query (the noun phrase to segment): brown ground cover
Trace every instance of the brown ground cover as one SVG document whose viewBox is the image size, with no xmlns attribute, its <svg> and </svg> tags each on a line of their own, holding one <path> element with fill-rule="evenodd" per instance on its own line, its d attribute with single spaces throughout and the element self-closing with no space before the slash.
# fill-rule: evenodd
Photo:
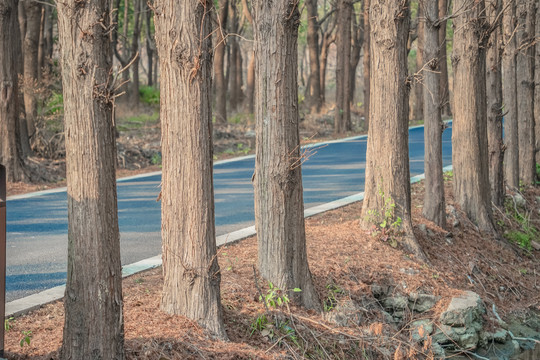
<svg viewBox="0 0 540 360">
<path fill-rule="evenodd" d="M 480 294 L 489 310 L 494 303 L 502 317 L 540 311 L 540 263 L 537 250 L 524 250 L 516 245 L 479 232 L 458 210 L 449 212 L 449 232 L 421 218 L 422 184 L 412 186 L 415 232 L 431 263 L 420 263 L 411 258 L 384 236 L 365 233 L 359 226 L 361 202 L 307 219 L 306 224 L 309 260 L 317 290 L 326 310 L 323 314 L 305 311 L 292 305 L 266 309 L 259 297 L 267 294 L 269 284 L 254 275 L 257 255 L 256 237 L 220 248 L 219 255 L 222 277 L 222 299 L 229 342 L 213 340 L 196 324 L 182 317 L 165 315 L 159 308 L 162 280 L 161 267 L 124 279 L 125 345 L 128 359 L 298 359 L 307 357 L 319 359 L 430 358 L 430 349 L 411 343 L 408 325 L 419 318 L 435 318 L 452 296 L 464 290 L 471 290 Z M 61 345 L 63 322 L 63 304 L 57 301 L 29 314 L 8 321 L 11 327 L 6 334 L 7 359 L 56 359 Z M 420 315 L 407 314 L 404 322 L 398 326 L 386 323 L 381 305 L 373 295 L 372 285 L 388 286 L 394 294 L 417 292 L 437 295 L 443 297 L 436 309 Z M 344 326 L 338 326 L 330 319 L 342 305 L 351 301 L 357 306 L 357 315 Z M 537 197 L 540 189 L 530 189 L 523 193 L 530 207 L 522 211 L 530 216 L 530 223 L 538 227 L 539 222 Z M 495 210 L 500 231 L 510 231 L 518 226 L 512 218 L 511 209 Z M 453 205 L 451 182 L 445 187 L 449 205 Z M 31 331 L 30 345 L 19 343 Z M 460 224 L 453 228 L 454 216 Z"/>
</svg>

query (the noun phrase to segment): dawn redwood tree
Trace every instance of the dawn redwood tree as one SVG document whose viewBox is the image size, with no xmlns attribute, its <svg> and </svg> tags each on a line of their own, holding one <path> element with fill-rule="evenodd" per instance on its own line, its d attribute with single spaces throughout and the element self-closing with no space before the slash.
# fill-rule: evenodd
<svg viewBox="0 0 540 360">
<path fill-rule="evenodd" d="M 211 94 L 212 90 L 212 58 L 213 50 L 211 37 L 212 27 L 212 0 L 188 0 L 180 2 L 169 0 L 155 0 L 156 40 L 161 72 L 160 88 L 161 92 L 160 111 L 162 134 L 163 169 L 162 182 L 162 248 L 164 283 L 160 309 L 170 314 L 183 315 L 196 321 L 216 337 L 226 339 L 220 296 L 220 271 L 216 254 L 213 187 L 212 173 L 213 163 Z"/>
<path fill-rule="evenodd" d="M 452 60 L 454 72 L 454 87 L 459 90 L 454 93 L 454 115 L 452 137 L 452 157 L 454 176 L 454 195 L 456 201 L 471 220 L 478 225 L 482 231 L 494 232 L 488 171 L 487 109 L 486 100 L 486 46 L 489 35 L 483 0 L 454 0 L 454 43 Z"/>
<path fill-rule="evenodd" d="M 504 161 L 504 167 L 506 183 L 510 188 L 519 189 L 519 148 L 517 94 L 516 69 L 516 37 L 515 33 L 516 25 L 516 21 L 515 10 L 516 12 L 515 0 L 503 0 L 503 34 L 502 38 L 503 44 L 502 64 L 503 82 L 503 105 L 505 114 L 504 127 L 504 138 L 506 147 Z"/>
<path fill-rule="evenodd" d="M 353 9 L 352 0 L 338 0 L 337 5 L 337 23 L 336 56 L 336 104 L 334 120 L 334 130 L 336 134 L 342 134 L 352 129 L 351 121 L 350 102 L 350 86 L 351 68 L 350 60 L 351 54 L 351 20 Z"/>
<path fill-rule="evenodd" d="M 442 115 L 449 116 L 451 115 L 450 96 L 449 87 L 448 72 L 446 39 L 447 35 L 447 18 L 449 11 L 448 7 L 450 0 L 439 0 L 439 17 L 440 21 L 439 30 L 439 37 L 440 49 L 439 53 L 440 81 L 441 110 Z"/>
<path fill-rule="evenodd" d="M 24 101 L 28 133 L 31 138 L 36 133 L 36 122 L 38 106 L 37 100 L 35 92 L 37 85 L 39 64 L 38 60 L 39 41 L 41 25 L 42 5 L 39 1 L 23 1 L 26 17 L 26 29 L 23 41 L 24 67 L 24 84 L 23 88 L 24 92 Z"/>
<path fill-rule="evenodd" d="M 370 0 L 364 0 L 364 36 L 363 59 L 363 68 L 364 102 L 364 109 L 365 127 L 367 131 L 369 128 L 369 114 L 370 92 L 370 52 L 371 54 L 370 45 L 370 29 L 369 16 Z"/>
<path fill-rule="evenodd" d="M 355 93 L 356 89 L 356 73 L 358 65 L 360 61 L 361 55 L 361 51 L 363 46 L 364 40 L 364 20 L 363 11 L 356 12 L 356 9 L 353 5 L 352 22 L 352 33 L 351 31 L 352 43 L 350 60 L 350 64 L 349 89 L 349 99 L 350 103 L 354 102 Z"/>
<path fill-rule="evenodd" d="M 64 302 L 65 318 L 61 359 L 125 359 L 124 340 L 122 284 L 115 170 L 116 149 L 113 116 L 114 103 L 110 30 L 112 25 L 109 16 L 111 9 L 109 0 L 89 0 L 83 4 L 76 0 L 58 2 L 58 24 L 63 85 L 68 208 L 68 269 Z"/>
<path fill-rule="evenodd" d="M 535 79 L 534 102 L 535 134 L 535 141 L 536 145 L 535 149 L 536 153 L 536 163 L 540 165 L 540 39 L 540 5 L 537 5 L 536 11 L 535 32 L 536 41 L 535 48 L 535 68 L 534 73 Z"/>
<path fill-rule="evenodd" d="M 440 79 L 439 56 L 439 33 L 438 0 L 423 0 L 420 4 L 425 19 L 423 33 L 423 56 L 427 69 L 423 73 L 423 111 L 425 128 L 424 132 L 425 144 L 425 191 L 423 207 L 423 216 L 432 221 L 442 228 L 446 227 L 446 220 L 442 155 L 442 134 L 444 127 L 441 117 Z"/>
<path fill-rule="evenodd" d="M 308 102 L 311 113 L 319 113 L 322 104 L 321 97 L 320 68 L 319 53 L 319 40 L 318 5 L 318 0 L 308 0 L 305 2 L 307 10 L 307 43 L 309 55 L 310 77 L 308 82 L 309 86 L 308 95 L 309 93 Z"/>
<path fill-rule="evenodd" d="M 491 200 L 495 205 L 500 206 L 504 203 L 505 190 L 503 166 L 504 152 L 503 134 L 502 130 L 503 122 L 502 91 L 501 43 L 501 28 L 498 15 L 502 9 L 502 0 L 486 0 L 486 13 L 488 22 L 493 25 L 493 30 L 487 44 L 486 84 L 487 106 L 487 121 L 489 161 L 489 176 L 491 187 Z"/>
<path fill-rule="evenodd" d="M 519 157 L 519 178 L 525 185 L 531 185 L 535 183 L 536 176 L 535 165 L 534 92 L 534 65 L 535 61 L 534 57 L 535 53 L 534 49 L 535 17 L 535 3 L 539 0 L 517 0 L 516 16 L 518 24 L 517 33 L 517 43 L 518 49 L 516 61 L 516 70 L 518 117 Z"/>
<path fill-rule="evenodd" d="M 0 163 L 6 167 L 6 175 L 9 182 L 25 180 L 25 174 L 20 147 L 17 142 L 19 135 L 18 121 L 19 113 L 19 96 L 17 60 L 20 53 L 20 37 L 10 35 L 13 29 L 19 29 L 18 18 L 18 0 L 0 0 L 0 140 Z"/>
<path fill-rule="evenodd" d="M 408 142 L 408 108 L 407 63 L 407 41 L 409 29 L 409 1 L 393 1 L 379 2 L 373 1 L 370 9 L 371 61 L 369 130 L 366 157 L 365 196 L 362 209 L 363 224 L 365 228 L 371 227 L 374 213 L 385 213 L 385 207 L 389 207 L 389 203 L 393 203 L 393 220 L 401 219 L 401 227 L 405 234 L 402 245 L 420 259 L 425 260 L 425 256 L 413 233 L 411 217 L 411 199 Z"/>
<path fill-rule="evenodd" d="M 221 123 L 227 123 L 227 109 L 226 105 L 227 99 L 227 86 L 225 76 L 224 65 L 226 45 L 225 40 L 225 36 L 227 21 L 228 9 L 229 7 L 228 0 L 220 0 L 218 3 L 216 33 L 216 39 L 214 63 L 215 105 L 215 110 L 216 122 Z"/>
<path fill-rule="evenodd" d="M 416 33 L 417 37 L 416 67 L 416 71 L 421 78 L 425 77 L 426 71 L 422 71 L 424 64 L 424 32 L 425 22 L 422 3 L 430 0 L 420 0 L 418 8 Z M 412 97 L 414 100 L 412 104 L 411 118 L 417 120 L 423 119 L 423 108 L 424 110 L 423 100 L 424 86 L 423 81 L 414 81 L 412 90 L 414 93 Z"/>
<path fill-rule="evenodd" d="M 297 66 L 297 43 L 300 15 L 297 3 L 286 0 L 277 0 L 272 2 L 265 0 L 254 0 L 253 5 L 256 66 L 256 101 L 255 106 L 256 128 L 256 166 L 254 178 L 255 196 L 255 212 L 258 243 L 258 260 L 260 274 L 279 288 L 288 291 L 298 287 L 303 291 L 290 294 L 292 300 L 308 308 L 320 309 L 319 299 L 314 288 L 308 264 L 306 245 L 301 167 L 302 160 L 299 143 L 299 124 Z"/>
</svg>

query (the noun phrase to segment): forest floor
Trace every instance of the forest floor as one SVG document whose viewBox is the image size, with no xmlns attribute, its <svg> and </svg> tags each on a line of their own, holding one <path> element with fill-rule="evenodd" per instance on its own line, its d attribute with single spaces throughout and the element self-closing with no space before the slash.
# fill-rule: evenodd
<svg viewBox="0 0 540 360">
<path fill-rule="evenodd" d="M 474 291 L 481 296 L 488 311 L 484 317 L 487 324 L 494 319 L 490 310 L 494 304 L 502 319 L 537 319 L 540 312 L 540 251 L 524 243 L 520 245 L 479 232 L 453 202 L 452 173 L 447 173 L 445 190 L 447 198 L 448 229 L 441 229 L 421 216 L 424 189 L 422 183 L 413 184 L 412 189 L 414 231 L 431 264 L 425 264 L 414 260 L 399 248 L 400 233 L 370 233 L 360 229 L 361 202 L 306 219 L 307 248 L 313 279 L 324 309 L 322 313 L 308 311 L 290 304 L 265 308 L 260 296 L 266 297 L 270 292 L 269 284 L 255 274 L 257 254 L 257 238 L 253 237 L 220 248 L 218 257 L 221 270 L 221 291 L 228 342 L 212 339 L 197 325 L 184 317 L 168 315 L 160 311 L 160 297 L 163 280 L 161 267 L 123 279 L 125 335 L 125 346 L 128 359 L 328 359 L 384 359 L 433 358 L 428 339 L 423 342 L 412 342 L 411 324 L 417 319 L 428 319 L 434 326 L 438 326 L 438 317 L 452 297 L 466 290 Z M 61 345 L 64 313 L 62 301 L 56 301 L 28 314 L 9 320 L 5 347 L 7 359 L 56 359 Z M 523 189 L 523 202 L 516 203 L 509 197 L 504 209 L 494 209 L 497 227 L 502 235 L 524 230 L 524 218 L 529 228 L 540 228 L 540 188 Z M 376 295 L 379 288 L 386 288 L 392 294 L 424 293 L 441 297 L 436 306 L 425 313 L 406 312 L 399 323 L 389 321 L 384 305 Z M 354 306 L 354 313 L 347 313 L 347 306 Z"/>
</svg>

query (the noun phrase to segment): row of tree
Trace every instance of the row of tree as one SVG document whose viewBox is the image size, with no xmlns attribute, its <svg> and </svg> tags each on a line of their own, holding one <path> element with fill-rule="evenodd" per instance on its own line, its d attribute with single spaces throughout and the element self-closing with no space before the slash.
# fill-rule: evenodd
<svg viewBox="0 0 540 360">
<path fill-rule="evenodd" d="M 446 102 L 440 84 L 441 27 L 448 18 L 453 18 L 454 46 L 452 55 L 454 89 L 453 157 L 455 197 L 462 210 L 484 231 L 495 232 L 490 204 L 504 197 L 503 155 L 505 151 L 506 183 L 511 187 L 534 183 L 535 128 L 534 112 L 540 101 L 534 101 L 539 47 L 534 45 L 540 29 L 535 0 L 454 0 L 452 14 L 441 17 L 439 0 L 420 0 L 424 37 L 422 71 L 416 74 L 422 81 L 426 144 L 426 194 L 423 215 L 444 228 L 445 214 L 442 168 L 442 110 Z M 112 70 L 117 9 L 107 0 L 70 0 L 57 4 L 65 118 L 69 229 L 68 238 L 68 275 L 65 300 L 66 314 L 61 358 L 124 358 L 120 252 L 115 179 L 115 147 L 113 109 L 124 80 Z M 219 338 L 226 338 L 220 299 L 220 272 L 216 254 L 212 173 L 212 76 L 216 47 L 211 34 L 224 25 L 215 26 L 216 8 L 210 0 L 157 0 L 150 6 L 154 15 L 156 44 L 160 73 L 163 169 L 162 188 L 162 228 L 164 281 L 161 310 L 193 318 Z M 300 2 L 253 0 L 251 8 L 254 43 L 254 109 L 256 120 L 255 212 L 259 251 L 258 261 L 260 274 L 281 289 L 302 289 L 291 294 L 291 299 L 303 306 L 317 310 L 321 308 L 308 265 L 305 238 L 299 134 L 297 51 Z M 412 83 L 407 68 L 411 21 L 409 0 L 364 3 L 370 30 L 363 37 L 369 45 L 369 114 L 369 130 L 364 204 L 362 209 L 363 227 L 370 227 L 374 218 L 390 207 L 393 222 L 404 232 L 402 246 L 421 260 L 427 260 L 412 231 L 408 149 L 409 89 Z M 18 49 L 7 35 L 9 29 L 18 28 L 17 0 L 0 0 L 0 124 L 2 131 L 2 160 L 11 169 L 19 166 L 15 158 L 3 155 L 16 153 L 17 126 L 19 106 L 17 70 Z M 351 70 L 344 70 L 352 55 L 346 53 L 338 83 L 344 94 L 350 86 Z M 340 0 L 336 11 L 350 13 L 352 2 Z M 338 45 L 353 43 L 344 27 Z M 502 138 L 502 118 L 505 114 L 506 142 Z M 514 163 L 512 152 L 519 154 Z"/>
</svg>

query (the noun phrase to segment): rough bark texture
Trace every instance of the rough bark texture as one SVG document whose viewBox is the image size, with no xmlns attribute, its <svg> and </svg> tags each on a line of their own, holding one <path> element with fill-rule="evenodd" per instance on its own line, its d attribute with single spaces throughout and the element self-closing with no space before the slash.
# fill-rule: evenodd
<svg viewBox="0 0 540 360">
<path fill-rule="evenodd" d="M 139 41 L 141 34 L 141 14 L 143 10 L 143 0 L 134 0 L 133 5 L 134 6 L 133 13 L 134 22 L 132 35 L 131 48 L 131 53 L 134 54 L 134 59 L 130 68 L 131 76 L 131 81 L 128 93 L 130 106 L 136 109 L 140 105 L 140 100 L 139 87 L 140 89 L 139 70 L 140 59 L 139 50 Z"/>
<path fill-rule="evenodd" d="M 517 5 L 516 14 L 518 23 L 517 40 L 518 51 L 516 61 L 516 71 L 517 93 L 519 145 L 519 178 L 525 185 L 531 185 L 535 183 L 536 176 L 535 165 L 535 156 L 534 101 L 534 46 L 535 0 L 518 0 Z"/>
<path fill-rule="evenodd" d="M 503 0 L 503 52 L 502 61 L 503 83 L 503 105 L 505 114 L 504 127 L 504 138 L 506 148 L 504 162 L 506 183 L 510 188 L 519 189 L 519 146 L 518 125 L 517 102 L 516 63 L 516 41 L 515 30 L 516 26 L 515 9 L 515 0 Z"/>
<path fill-rule="evenodd" d="M 461 90 L 454 93 L 454 115 L 452 139 L 453 152 L 452 157 L 454 176 L 454 192 L 456 200 L 467 215 L 482 230 L 490 232 L 494 231 L 492 219 L 491 202 L 488 172 L 487 109 L 486 100 L 486 54 L 485 50 L 487 30 L 487 26 L 484 9 L 484 0 L 454 0 L 454 12 L 459 14 L 454 20 L 454 47 L 452 59 L 454 75 L 455 88 Z"/>
<path fill-rule="evenodd" d="M 220 297 L 220 271 L 216 255 L 212 170 L 213 166 L 211 94 L 212 90 L 211 78 L 212 74 L 211 1 L 189 0 L 181 2 L 174 0 L 160 0 L 155 2 L 156 10 L 156 39 L 161 71 L 161 107 L 163 170 L 162 193 L 162 231 L 164 284 L 161 307 L 166 313 L 183 315 L 196 321 L 216 337 L 227 338 L 223 323 Z"/>
<path fill-rule="evenodd" d="M 439 0 L 439 18 L 441 21 L 439 28 L 439 36 L 440 50 L 439 54 L 440 80 L 441 111 L 442 115 L 447 116 L 451 116 L 451 109 L 449 85 L 448 75 L 447 52 L 446 42 L 447 32 L 447 20 L 441 20 L 446 18 L 449 12 L 448 10 L 449 0 Z"/>
<path fill-rule="evenodd" d="M 219 6 L 218 19 L 216 36 L 216 40 L 214 62 L 214 70 L 215 102 L 215 112 L 216 122 L 221 123 L 227 123 L 227 109 L 226 105 L 227 95 L 227 88 L 225 80 L 224 65 L 226 44 L 225 43 L 225 36 L 227 20 L 228 10 L 229 5 L 227 0 L 219 0 Z"/>
<path fill-rule="evenodd" d="M 427 72 L 422 70 L 424 65 L 424 33 L 425 21 L 423 11 L 423 7 L 419 4 L 417 18 L 417 37 L 416 68 L 417 76 L 414 82 L 413 89 L 414 94 L 412 104 L 411 119 L 419 120 L 423 119 L 423 113 L 424 87 L 423 80 Z M 431 1 L 429 0 L 421 0 L 424 2 Z"/>
<path fill-rule="evenodd" d="M 536 7 L 536 21 L 534 24 L 536 31 L 535 57 L 534 70 L 534 81 L 535 85 L 534 94 L 534 117 L 535 127 L 534 125 L 535 132 L 534 136 L 536 145 L 536 163 L 540 165 L 540 39 L 540 17 L 540 3 Z"/>
<path fill-rule="evenodd" d="M 255 87 L 255 56 L 254 51 L 251 51 L 251 55 L 248 64 L 247 72 L 246 91 L 246 105 L 248 113 L 250 114 L 254 113 Z"/>
<path fill-rule="evenodd" d="M 330 45 L 335 42 L 336 38 L 336 33 L 334 30 L 336 26 L 336 21 L 334 20 L 331 27 L 330 27 L 324 32 L 321 46 L 320 63 L 320 73 L 321 95 L 321 101 L 324 106 L 326 99 L 326 72 Z"/>
<path fill-rule="evenodd" d="M 254 26 L 256 69 L 256 167 L 254 180 L 256 225 L 258 241 L 258 262 L 261 275 L 280 289 L 290 292 L 294 288 L 300 288 L 302 292 L 290 294 L 292 300 L 308 308 L 320 309 L 320 303 L 313 285 L 307 259 L 301 169 L 301 157 L 299 143 L 299 122 L 297 81 L 297 39 L 300 14 L 295 3 L 287 0 L 279 0 L 272 2 L 265 0 L 255 0 L 254 5 Z"/>
<path fill-rule="evenodd" d="M 364 23 L 363 12 L 361 12 L 357 15 L 355 10 L 353 6 L 352 23 L 352 44 L 350 60 L 350 73 L 349 82 L 350 80 L 349 89 L 349 102 L 354 104 L 354 100 L 356 88 L 356 71 L 361 57 L 360 55 L 364 40 Z"/>
<path fill-rule="evenodd" d="M 309 82 L 308 102 L 311 113 L 317 113 L 320 111 L 322 103 L 321 98 L 320 70 L 319 53 L 319 38 L 318 33 L 319 29 L 318 20 L 318 0 L 307 0 L 305 4 L 307 9 L 307 42 L 309 54 L 309 61 L 310 69 Z"/>
<path fill-rule="evenodd" d="M 363 202 L 362 215 L 365 227 L 371 227 L 374 214 L 384 214 L 388 208 L 393 212 L 391 221 L 401 218 L 401 226 L 405 233 L 403 246 L 422 260 L 425 256 L 412 232 L 410 182 L 408 140 L 408 101 L 407 70 L 407 41 L 409 26 L 409 1 L 393 2 L 372 2 L 370 10 L 371 40 L 371 69 L 370 86 L 371 90 L 370 107 L 370 122 L 366 156 L 365 197 Z"/>
<path fill-rule="evenodd" d="M 351 69 L 350 65 L 351 45 L 351 20 L 353 8 L 351 0 L 338 0 L 337 16 L 338 20 L 336 47 L 336 106 L 334 120 L 334 129 L 336 134 L 342 134 L 352 129 L 350 107 L 350 85 Z"/>
<path fill-rule="evenodd" d="M 111 10 L 109 0 L 92 0 L 82 4 L 76 0 L 58 3 L 58 22 L 64 98 L 68 205 L 68 266 L 66 290 L 64 300 L 65 318 L 61 359 L 121 359 L 125 357 L 124 348 L 122 284 L 115 170 L 116 147 L 112 114 L 113 102 L 111 90 L 114 86 L 111 82 L 112 53 L 108 29 L 112 26 L 107 15 Z"/>
<path fill-rule="evenodd" d="M 369 122 L 370 86 L 370 65 L 371 67 L 370 56 L 371 51 L 370 47 L 371 41 L 369 16 L 370 0 L 364 0 L 364 34 L 365 32 L 364 41 L 363 68 L 364 86 L 364 106 L 365 128 L 367 131 L 369 128 Z"/>
<path fill-rule="evenodd" d="M 505 192 L 503 166 L 504 152 L 504 148 L 502 128 L 503 124 L 502 91 L 501 42 L 500 40 L 501 36 L 500 22 L 498 22 L 496 28 L 492 33 L 488 42 L 487 49 L 486 80 L 487 102 L 487 111 L 488 121 L 487 125 L 488 133 L 489 159 L 489 176 L 491 188 L 491 200 L 495 205 L 499 206 L 503 205 Z M 486 0 L 486 13 L 489 24 L 495 24 L 498 18 L 497 16 L 502 9 L 502 0 Z"/>
<path fill-rule="evenodd" d="M 19 134 L 18 124 L 19 108 L 17 59 L 20 53 L 20 40 L 18 36 L 11 36 L 10 33 L 19 27 L 18 20 L 18 9 L 17 0 L 0 0 L 0 140 L 0 163 L 6 167 L 6 176 L 8 181 L 20 181 L 24 179 L 23 164 L 19 147 L 17 141 Z"/>
<path fill-rule="evenodd" d="M 439 44 L 438 9 L 438 0 L 425 0 L 423 4 L 423 13 L 425 18 L 424 35 L 423 58 L 426 62 L 427 69 L 424 73 L 423 100 L 425 151 L 425 192 L 423 210 L 423 216 L 432 221 L 442 228 L 446 227 L 446 219 L 442 155 L 442 133 L 444 129 L 444 125 L 441 120 L 440 93 Z"/>
<path fill-rule="evenodd" d="M 35 92 L 37 87 L 38 71 L 39 66 L 38 59 L 39 41 L 41 26 L 41 22 L 42 4 L 34 1 L 24 1 L 26 17 L 26 30 L 23 44 L 24 48 L 24 99 L 26 118 L 29 136 L 32 137 L 36 131 L 37 103 Z"/>
<path fill-rule="evenodd" d="M 147 57 L 147 71 L 148 69 L 147 84 L 149 86 L 154 86 L 153 75 L 155 46 L 154 36 L 151 29 L 152 27 L 152 20 L 153 14 L 147 2 L 144 6 L 145 12 L 145 32 L 145 41 Z"/>
</svg>

